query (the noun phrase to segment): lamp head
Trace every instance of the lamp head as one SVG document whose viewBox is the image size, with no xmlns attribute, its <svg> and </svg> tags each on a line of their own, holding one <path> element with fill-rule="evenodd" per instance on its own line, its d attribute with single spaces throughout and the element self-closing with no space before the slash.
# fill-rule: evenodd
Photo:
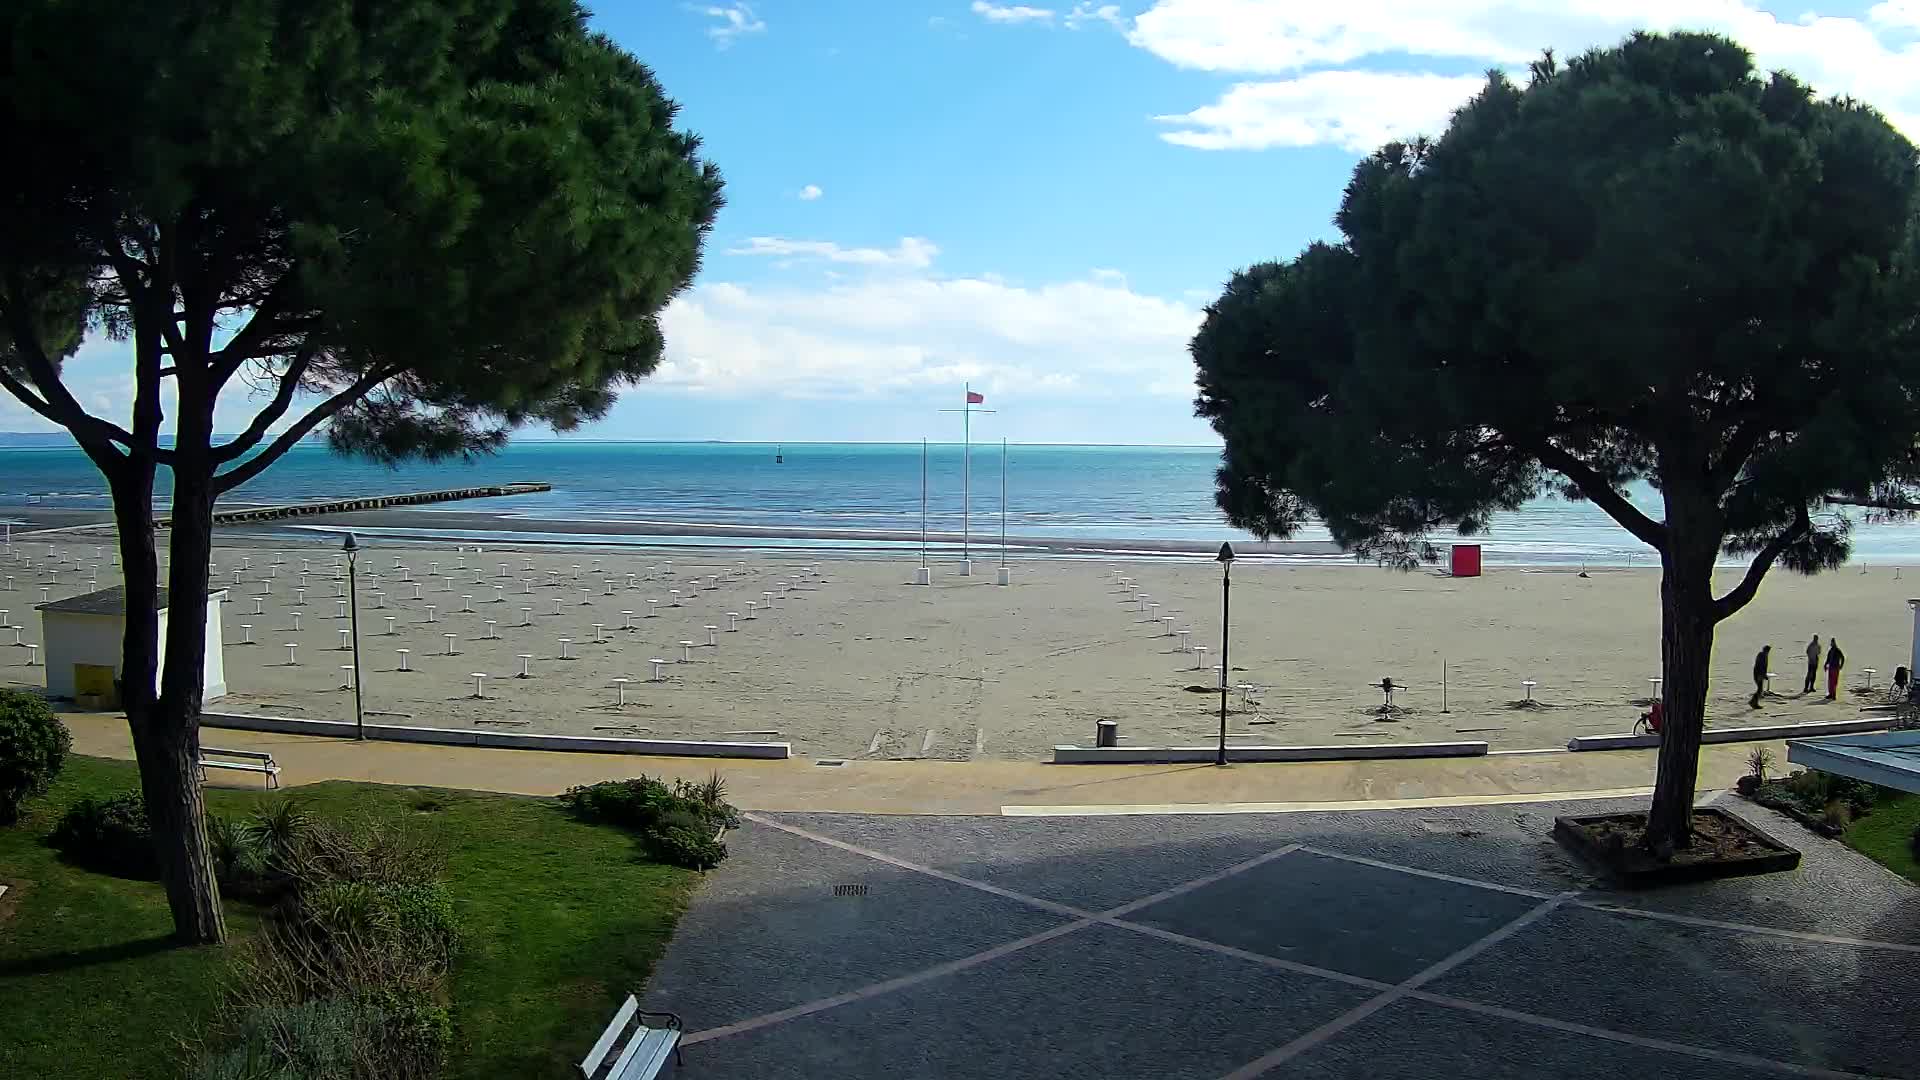
<svg viewBox="0 0 1920 1080">
<path fill-rule="evenodd" d="M 1230 543 L 1223 543 L 1220 548 L 1216 560 L 1224 564 L 1230 564 L 1236 557 Z"/>
<path fill-rule="evenodd" d="M 343 551 L 350 554 L 356 552 L 359 546 L 353 533 L 346 532 L 342 547 Z"/>
</svg>

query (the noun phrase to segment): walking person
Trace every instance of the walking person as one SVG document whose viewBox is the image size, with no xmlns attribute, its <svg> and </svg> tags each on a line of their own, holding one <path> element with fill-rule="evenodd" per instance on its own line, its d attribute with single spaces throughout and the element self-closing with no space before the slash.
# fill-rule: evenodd
<svg viewBox="0 0 1920 1080">
<path fill-rule="evenodd" d="M 1841 673 L 1844 667 L 1845 657 L 1838 644 L 1836 639 L 1831 639 L 1825 662 L 1828 685 L 1827 700 L 1831 701 L 1836 699 Z"/>
<path fill-rule="evenodd" d="M 1760 708 L 1761 700 L 1766 689 L 1769 672 L 1771 645 L 1762 646 L 1755 658 L 1753 672 L 1755 691 L 1750 700 L 1750 707 L 1754 709 Z"/>
<path fill-rule="evenodd" d="M 1816 687 L 1816 678 L 1820 667 L 1821 649 L 1820 639 L 1816 633 L 1812 638 L 1806 649 L 1806 656 L 1807 664 L 1805 681 L 1802 694 L 1812 694 Z"/>
</svg>

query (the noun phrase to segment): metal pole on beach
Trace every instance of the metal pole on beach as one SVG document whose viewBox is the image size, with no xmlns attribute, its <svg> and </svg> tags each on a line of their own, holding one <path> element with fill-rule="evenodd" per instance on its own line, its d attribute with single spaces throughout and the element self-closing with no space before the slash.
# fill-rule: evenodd
<svg viewBox="0 0 1920 1080">
<path fill-rule="evenodd" d="M 1003 569 L 1006 565 L 1007 513 L 1007 439 L 1003 437 L 1001 532 L 1000 543 L 1000 565 Z"/>
<path fill-rule="evenodd" d="M 920 534 L 920 563 L 923 568 L 927 565 L 927 523 L 928 491 L 927 440 L 923 437 L 922 474 L 922 518 Z"/>
<path fill-rule="evenodd" d="M 962 410 L 963 416 L 963 562 L 970 561 L 970 434 L 971 396 L 970 383 L 965 383 L 964 388 L 967 396 Z"/>
<path fill-rule="evenodd" d="M 1219 735 L 1217 766 L 1227 765 L 1227 721 L 1230 662 L 1229 657 L 1230 607 L 1230 571 L 1235 555 L 1229 543 L 1223 543 L 1217 557 L 1223 568 L 1223 591 L 1221 655 Z"/>
<path fill-rule="evenodd" d="M 353 534 L 348 532 L 342 546 L 348 558 L 348 591 L 350 602 L 350 631 L 353 653 L 353 687 L 355 711 L 356 738 L 364 741 L 364 713 L 362 699 L 362 681 L 360 668 L 359 637 L 357 630 L 357 594 L 356 569 L 358 545 Z"/>
</svg>

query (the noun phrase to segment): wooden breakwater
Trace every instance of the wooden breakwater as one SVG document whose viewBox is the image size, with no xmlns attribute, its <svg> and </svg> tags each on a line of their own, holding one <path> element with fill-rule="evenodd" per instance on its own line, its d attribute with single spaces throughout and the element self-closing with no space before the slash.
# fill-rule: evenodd
<svg viewBox="0 0 1920 1080">
<path fill-rule="evenodd" d="M 541 482 L 502 484 L 332 500 L 214 512 L 214 525 L 223 525 L 280 520 L 295 517 L 323 515 L 491 497 L 519 495 L 552 490 L 550 484 Z M 171 519 L 156 519 L 157 526 L 168 527 Z"/>
</svg>

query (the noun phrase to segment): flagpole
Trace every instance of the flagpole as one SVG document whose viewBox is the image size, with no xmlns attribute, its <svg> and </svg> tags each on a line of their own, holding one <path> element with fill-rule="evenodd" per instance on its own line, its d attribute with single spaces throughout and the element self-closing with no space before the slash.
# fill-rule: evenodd
<svg viewBox="0 0 1920 1080">
<path fill-rule="evenodd" d="M 923 569 L 927 564 L 927 517 L 928 499 L 927 440 L 923 437 L 922 480 L 922 520 L 920 534 L 920 545 L 921 565 Z"/>
<path fill-rule="evenodd" d="M 1002 502 L 1000 554 L 1000 566 L 1004 568 L 1006 563 L 1007 511 L 1007 440 L 1003 435 Z"/>
<path fill-rule="evenodd" d="M 963 561 L 970 561 L 970 436 L 971 396 L 970 383 L 965 383 L 964 388 L 965 394 L 963 411 Z"/>
</svg>

